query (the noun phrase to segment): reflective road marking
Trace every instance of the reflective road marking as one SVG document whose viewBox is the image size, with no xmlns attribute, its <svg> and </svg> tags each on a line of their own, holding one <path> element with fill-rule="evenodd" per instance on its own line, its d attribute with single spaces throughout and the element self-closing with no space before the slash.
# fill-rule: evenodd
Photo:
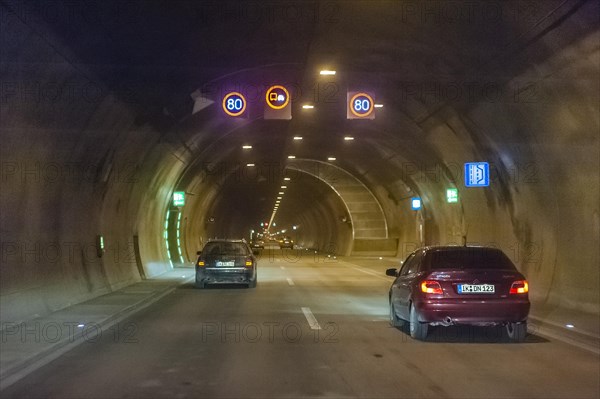
<svg viewBox="0 0 600 399">
<path fill-rule="evenodd" d="M 321 329 L 321 327 L 313 314 L 310 309 L 311 308 L 306 307 L 302 307 L 301 309 L 305 316 L 311 329 Z"/>
</svg>

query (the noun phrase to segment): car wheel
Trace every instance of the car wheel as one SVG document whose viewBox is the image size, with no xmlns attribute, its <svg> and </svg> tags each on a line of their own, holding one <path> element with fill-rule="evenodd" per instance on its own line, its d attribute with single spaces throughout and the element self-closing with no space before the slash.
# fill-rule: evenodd
<svg viewBox="0 0 600 399">
<path fill-rule="evenodd" d="M 527 322 L 520 323 L 506 323 L 506 331 L 508 336 L 509 342 L 519 343 L 524 342 L 527 335 Z"/>
<path fill-rule="evenodd" d="M 419 340 L 425 340 L 427 336 L 428 332 L 428 324 L 426 323 L 419 322 L 417 312 L 413 304 L 411 304 L 410 311 L 410 334 L 412 338 Z"/>
<path fill-rule="evenodd" d="M 201 282 L 196 281 L 195 286 L 200 289 L 204 289 L 206 285 L 205 286 L 205 282 L 199 281 Z"/>
<path fill-rule="evenodd" d="M 248 285 L 249 288 L 256 288 L 257 284 L 257 280 L 255 279 L 251 281 Z"/>
<path fill-rule="evenodd" d="M 405 322 L 396 315 L 394 306 L 390 301 L 390 303 L 389 310 L 390 308 L 389 314 L 390 322 L 391 326 L 395 328 L 399 328 L 403 327 L 404 323 Z"/>
</svg>

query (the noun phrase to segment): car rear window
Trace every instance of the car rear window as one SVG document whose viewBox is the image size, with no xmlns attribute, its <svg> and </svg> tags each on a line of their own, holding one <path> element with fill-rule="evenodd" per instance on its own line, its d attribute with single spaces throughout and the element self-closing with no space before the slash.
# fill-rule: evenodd
<svg viewBox="0 0 600 399">
<path fill-rule="evenodd" d="M 494 249 L 474 248 L 453 248 L 436 250 L 427 253 L 425 263 L 429 269 L 488 269 L 511 270 L 515 270 L 515 266 L 510 260 L 502 251 Z"/>
<path fill-rule="evenodd" d="M 211 242 L 206 244 L 202 252 L 203 255 L 208 256 L 213 256 L 228 255 L 232 256 L 237 255 L 248 255 L 249 253 L 247 248 L 245 244 L 238 242 Z"/>
</svg>

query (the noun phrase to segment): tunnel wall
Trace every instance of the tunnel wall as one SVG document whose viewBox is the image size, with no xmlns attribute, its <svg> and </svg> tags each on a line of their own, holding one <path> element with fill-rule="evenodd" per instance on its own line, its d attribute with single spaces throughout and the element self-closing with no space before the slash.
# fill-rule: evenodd
<svg viewBox="0 0 600 399">
<path fill-rule="evenodd" d="M 357 171 L 378 198 L 386 214 L 391 236 L 399 239 L 398 256 L 403 257 L 420 244 L 417 232 L 418 214 L 410 210 L 410 196 L 420 196 L 423 201 L 422 217 L 425 229 L 425 245 L 460 244 L 465 234 L 469 244 L 500 247 L 531 280 L 531 296 L 534 301 L 597 313 L 600 300 L 599 221 L 599 130 L 598 105 L 600 101 L 598 75 L 599 66 L 598 33 L 556 49 L 546 61 L 511 78 L 504 76 L 495 77 L 497 82 L 505 82 L 501 96 L 479 101 L 468 107 L 441 107 L 412 130 L 396 130 L 397 148 L 385 146 L 381 143 L 369 143 L 378 148 L 380 163 L 370 165 L 368 174 Z M 491 186 L 485 189 L 464 187 L 463 164 L 475 161 L 488 161 L 491 166 Z M 450 187 L 458 187 L 460 201 L 456 204 L 446 204 L 445 190 Z M 424 151 L 413 151 L 407 140 L 416 140 Z M 376 171 L 393 170 L 393 178 L 382 178 Z M 550 49 L 554 44 L 545 43 Z"/>
<path fill-rule="evenodd" d="M 171 148 L 160 144 L 161 135 L 155 128 L 137 121 L 134 105 L 125 102 L 96 80 L 93 72 L 72 57 L 65 46 L 48 32 L 41 33 L 13 17 L 2 28 L 2 98 L 1 125 L 2 191 L 1 195 L 2 263 L 0 270 L 0 313 L 3 320 L 21 320 L 44 314 L 141 280 L 141 275 L 152 276 L 167 269 L 162 232 L 164 212 L 170 193 L 169 181 L 178 173 L 179 166 Z M 141 259 L 135 259 L 134 236 L 139 238 Z M 104 242 L 104 253 L 98 252 L 100 234 Z"/>
</svg>

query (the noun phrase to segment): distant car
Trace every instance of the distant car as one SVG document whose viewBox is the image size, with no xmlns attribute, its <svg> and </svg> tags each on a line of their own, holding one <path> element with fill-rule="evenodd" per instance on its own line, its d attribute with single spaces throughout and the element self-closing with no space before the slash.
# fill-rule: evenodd
<svg viewBox="0 0 600 399">
<path fill-rule="evenodd" d="M 409 325 L 411 337 L 421 340 L 426 338 L 429 326 L 472 325 L 483 326 L 504 325 L 510 342 L 524 342 L 527 332 L 527 321 L 530 305 L 528 294 L 528 282 L 511 261 L 501 250 L 487 247 L 433 246 L 418 249 L 409 255 L 399 271 L 392 269 L 386 270 L 386 275 L 396 277 L 389 291 L 390 323 L 395 327 L 402 327 L 406 321 Z"/>
<path fill-rule="evenodd" d="M 265 242 L 262 240 L 253 240 L 251 243 L 251 247 L 254 249 L 264 249 L 265 245 Z"/>
<path fill-rule="evenodd" d="M 241 284 L 246 284 L 251 288 L 256 287 L 257 281 L 257 264 L 255 256 L 258 252 L 253 252 L 246 242 L 242 240 L 212 240 L 206 243 L 202 251 L 198 252 L 198 259 L 196 263 L 196 286 L 203 289 L 209 284 L 238 283 Z"/>
<path fill-rule="evenodd" d="M 287 248 L 293 249 L 294 247 L 294 243 L 292 239 L 288 237 L 285 237 L 279 240 L 279 245 L 280 249 Z"/>
</svg>

